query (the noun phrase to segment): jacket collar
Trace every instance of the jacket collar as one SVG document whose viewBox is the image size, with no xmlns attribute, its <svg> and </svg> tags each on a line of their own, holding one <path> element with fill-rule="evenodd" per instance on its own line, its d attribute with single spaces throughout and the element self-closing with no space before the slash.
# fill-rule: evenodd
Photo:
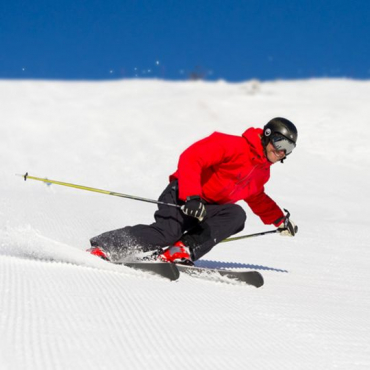
<svg viewBox="0 0 370 370">
<path fill-rule="evenodd" d="M 243 133 L 242 137 L 246 140 L 249 145 L 250 148 L 251 160 L 257 164 L 266 164 L 271 165 L 271 164 L 267 159 L 265 155 L 265 153 L 261 140 L 261 138 L 263 134 L 263 130 L 259 128 L 249 128 Z"/>
</svg>

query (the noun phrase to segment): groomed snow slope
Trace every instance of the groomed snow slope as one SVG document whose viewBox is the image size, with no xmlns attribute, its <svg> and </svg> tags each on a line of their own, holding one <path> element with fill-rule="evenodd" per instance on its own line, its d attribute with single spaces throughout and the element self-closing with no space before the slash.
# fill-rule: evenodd
<svg viewBox="0 0 370 370">
<path fill-rule="evenodd" d="M 0 369 L 5 369 L 260 369 L 370 369 L 370 301 L 369 194 L 370 176 L 369 171 L 370 81 L 322 80 L 228 83 L 142 81 L 85 82 L 0 81 L 0 88 L 0 195 Z M 128 224 L 151 223 L 155 205 L 24 180 L 15 173 L 23 173 L 156 199 L 166 185 L 168 176 L 176 167 L 178 155 L 191 143 L 216 131 L 239 135 L 249 126 L 260 127 L 274 116 L 286 116 L 298 125 L 299 137 L 297 149 L 283 164 L 275 164 L 266 191 L 280 206 L 288 209 L 300 229 L 296 239 L 272 235 L 219 245 L 201 261 L 202 265 L 260 270 L 266 279 L 264 287 L 257 289 L 240 284 L 201 280 L 185 276 L 174 282 L 130 269 L 109 264 L 85 253 L 89 238 L 102 232 Z M 249 220 L 243 234 L 269 230 L 245 205 Z"/>
</svg>

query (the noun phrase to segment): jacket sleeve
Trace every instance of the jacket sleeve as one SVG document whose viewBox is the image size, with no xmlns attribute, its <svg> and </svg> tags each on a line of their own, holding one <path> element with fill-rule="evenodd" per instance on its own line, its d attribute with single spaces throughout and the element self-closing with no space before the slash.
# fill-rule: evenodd
<svg viewBox="0 0 370 370">
<path fill-rule="evenodd" d="M 223 162 L 232 156 L 234 145 L 230 145 L 230 141 L 232 140 L 229 135 L 216 132 L 209 136 L 193 144 L 182 153 L 179 159 L 177 174 L 179 186 L 179 198 L 185 200 L 188 196 L 197 195 L 202 197 L 201 173 L 205 169 Z"/>
<path fill-rule="evenodd" d="M 264 224 L 274 224 L 275 226 L 279 226 L 284 218 L 284 214 L 274 201 L 264 192 L 264 188 L 257 194 L 252 196 L 245 200 L 250 208 L 255 214 L 259 216 Z"/>
</svg>

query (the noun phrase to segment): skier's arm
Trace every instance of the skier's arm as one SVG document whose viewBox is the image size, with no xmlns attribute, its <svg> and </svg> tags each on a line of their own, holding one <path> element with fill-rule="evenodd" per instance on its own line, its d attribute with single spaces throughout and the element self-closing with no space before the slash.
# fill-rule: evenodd
<svg viewBox="0 0 370 370">
<path fill-rule="evenodd" d="M 259 193 L 250 197 L 245 200 L 254 213 L 259 216 L 264 224 L 274 224 L 275 226 L 279 226 L 285 218 L 284 214 L 274 201 L 264 192 L 263 188 Z"/>
</svg>

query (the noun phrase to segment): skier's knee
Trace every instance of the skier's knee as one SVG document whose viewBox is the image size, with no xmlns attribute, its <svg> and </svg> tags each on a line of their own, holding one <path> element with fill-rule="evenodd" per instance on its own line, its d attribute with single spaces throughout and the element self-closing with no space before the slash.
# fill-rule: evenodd
<svg viewBox="0 0 370 370">
<path fill-rule="evenodd" d="M 242 207 L 238 205 L 234 204 L 230 206 L 232 206 L 232 210 L 234 222 L 235 225 L 238 230 L 242 230 L 244 227 L 247 217 L 246 213 Z"/>
</svg>

